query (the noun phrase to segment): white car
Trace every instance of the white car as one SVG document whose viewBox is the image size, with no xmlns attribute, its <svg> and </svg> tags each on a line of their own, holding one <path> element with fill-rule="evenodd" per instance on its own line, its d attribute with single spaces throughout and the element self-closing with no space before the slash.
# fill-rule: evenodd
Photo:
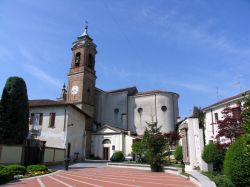
<svg viewBox="0 0 250 187">
<path fill-rule="evenodd" d="M 125 156 L 125 160 L 128 161 L 132 161 L 133 159 L 132 155 L 128 154 L 129 155 Z"/>
</svg>

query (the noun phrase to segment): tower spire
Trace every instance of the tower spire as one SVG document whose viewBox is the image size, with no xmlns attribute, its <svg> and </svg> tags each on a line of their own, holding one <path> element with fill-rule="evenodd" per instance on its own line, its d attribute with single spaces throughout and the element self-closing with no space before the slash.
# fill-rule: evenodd
<svg viewBox="0 0 250 187">
<path fill-rule="evenodd" d="M 88 36 L 88 21 L 85 21 L 85 28 L 83 34 L 80 36 Z"/>
</svg>

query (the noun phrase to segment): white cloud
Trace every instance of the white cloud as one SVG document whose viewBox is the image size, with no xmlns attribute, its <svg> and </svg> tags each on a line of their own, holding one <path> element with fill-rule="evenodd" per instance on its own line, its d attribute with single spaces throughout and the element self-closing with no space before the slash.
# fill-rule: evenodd
<svg viewBox="0 0 250 187">
<path fill-rule="evenodd" d="M 61 88 L 62 84 L 61 82 L 54 77 L 48 74 L 39 68 L 31 65 L 24 65 L 25 70 L 30 74 L 33 76 L 46 83 L 48 83 L 52 85 L 58 87 L 56 88 Z"/>
</svg>

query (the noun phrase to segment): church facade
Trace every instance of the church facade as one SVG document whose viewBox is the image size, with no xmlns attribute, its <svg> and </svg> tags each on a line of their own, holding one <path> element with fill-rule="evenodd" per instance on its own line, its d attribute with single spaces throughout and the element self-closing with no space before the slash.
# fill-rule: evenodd
<svg viewBox="0 0 250 187">
<path fill-rule="evenodd" d="M 178 102 L 179 95 L 177 93 L 157 90 L 143 92 L 139 92 L 136 87 L 125 88 L 109 91 L 102 90 L 96 87 L 95 55 L 97 54 L 96 45 L 88 34 L 87 26 L 83 34 L 79 36 L 72 46 L 72 61 L 68 76 L 68 80 L 67 89 L 64 87 L 60 98 L 56 101 L 51 101 L 53 104 L 58 103 L 57 107 L 66 105 L 72 108 L 71 112 L 68 116 L 72 115 L 76 116 L 74 119 L 77 124 L 69 127 L 69 124 L 60 129 L 64 132 L 65 139 L 61 143 L 66 147 L 67 143 L 74 144 L 74 151 L 79 152 L 81 156 L 92 155 L 107 160 L 116 151 L 123 151 L 125 155 L 131 154 L 131 148 L 133 139 L 141 136 L 147 126 L 147 122 L 155 122 L 162 127 L 162 132 L 169 132 L 175 130 L 175 126 L 179 117 Z M 34 108 L 38 114 L 39 110 L 46 112 L 47 108 L 39 105 L 39 99 L 30 106 L 30 113 L 34 115 Z M 56 144 L 50 143 L 48 137 L 42 135 L 49 128 L 41 127 L 41 133 L 35 138 L 42 138 L 48 141 L 45 145 L 56 146 Z M 79 137 L 76 143 L 74 141 L 74 136 Z M 77 128 L 76 130 L 67 131 L 64 129 L 72 129 Z M 54 120 L 58 117 L 54 111 Z M 81 112 L 77 111 L 74 107 L 77 107 Z M 57 126 L 63 126 L 63 124 L 58 123 Z M 77 115 L 72 114 L 74 111 L 78 113 Z M 83 115 L 82 121 L 79 115 Z M 50 131 L 50 136 L 54 133 Z M 79 146 L 79 151 L 76 150 Z"/>
</svg>

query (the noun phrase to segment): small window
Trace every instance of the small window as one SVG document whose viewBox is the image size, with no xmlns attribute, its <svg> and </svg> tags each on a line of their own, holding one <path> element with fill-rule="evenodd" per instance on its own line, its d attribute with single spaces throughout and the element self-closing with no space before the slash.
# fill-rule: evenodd
<svg viewBox="0 0 250 187">
<path fill-rule="evenodd" d="M 79 51 L 75 56 L 75 66 L 78 67 L 80 66 L 80 59 L 81 53 Z"/>
<path fill-rule="evenodd" d="M 52 128 L 56 127 L 55 126 L 55 119 L 56 113 L 50 113 L 49 123 L 49 127 Z"/>
<path fill-rule="evenodd" d="M 140 114 L 144 111 L 143 110 L 142 108 L 138 108 L 137 112 L 138 110 L 138 114 L 139 112 Z"/>
<path fill-rule="evenodd" d="M 162 106 L 161 109 L 163 112 L 167 111 L 167 107 L 166 106 Z"/>
<path fill-rule="evenodd" d="M 215 119 L 216 124 L 218 121 L 218 113 L 214 113 Z"/>
<path fill-rule="evenodd" d="M 118 114 L 119 113 L 119 109 L 117 108 L 115 108 L 114 111 L 115 114 Z"/>
<path fill-rule="evenodd" d="M 31 113 L 30 120 L 30 125 L 36 126 L 41 125 L 42 125 L 43 119 L 43 113 Z"/>
</svg>

